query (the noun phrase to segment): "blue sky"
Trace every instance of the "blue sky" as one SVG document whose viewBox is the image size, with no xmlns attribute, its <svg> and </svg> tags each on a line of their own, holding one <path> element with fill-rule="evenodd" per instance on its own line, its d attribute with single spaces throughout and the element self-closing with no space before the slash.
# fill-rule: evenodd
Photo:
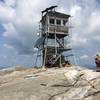
<svg viewBox="0 0 100 100">
<path fill-rule="evenodd" d="M 95 65 L 94 62 L 94 60 L 95 54 L 100 52 L 100 5 L 100 1 L 98 0 L 90 0 L 92 1 L 86 0 L 42 0 L 43 3 L 41 5 L 41 0 L 0 0 L 0 66 L 14 66 L 18 65 L 25 66 L 31 66 L 34 64 L 35 58 L 34 60 L 35 56 L 34 54 L 33 56 L 34 44 L 36 40 L 36 35 L 38 32 L 38 23 L 41 17 L 41 11 L 45 9 L 46 7 L 54 5 L 58 5 L 58 6 L 57 10 L 64 13 L 73 15 L 72 16 L 71 21 L 71 23 L 74 27 L 72 30 L 72 37 L 71 41 L 73 48 L 74 54 L 77 60 L 78 64 L 83 66 L 88 65 Z"/>
</svg>

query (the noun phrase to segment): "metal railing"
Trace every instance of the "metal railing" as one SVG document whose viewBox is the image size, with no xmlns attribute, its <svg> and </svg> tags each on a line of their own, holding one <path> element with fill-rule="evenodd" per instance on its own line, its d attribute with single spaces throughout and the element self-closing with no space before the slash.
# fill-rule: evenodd
<svg viewBox="0 0 100 100">
<path fill-rule="evenodd" d="M 65 34 L 68 33 L 68 28 L 69 30 L 68 26 L 63 26 L 53 25 L 49 25 L 48 28 L 48 32 L 55 33 L 53 32 L 61 33 Z"/>
</svg>

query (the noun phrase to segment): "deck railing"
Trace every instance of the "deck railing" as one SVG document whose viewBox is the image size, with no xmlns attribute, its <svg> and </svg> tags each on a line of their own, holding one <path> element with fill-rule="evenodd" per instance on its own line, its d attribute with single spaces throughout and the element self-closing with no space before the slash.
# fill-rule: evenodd
<svg viewBox="0 0 100 100">
<path fill-rule="evenodd" d="M 53 25 L 49 25 L 48 28 L 48 32 L 51 33 L 59 33 L 64 34 L 68 33 L 68 26 L 59 26 Z"/>
</svg>

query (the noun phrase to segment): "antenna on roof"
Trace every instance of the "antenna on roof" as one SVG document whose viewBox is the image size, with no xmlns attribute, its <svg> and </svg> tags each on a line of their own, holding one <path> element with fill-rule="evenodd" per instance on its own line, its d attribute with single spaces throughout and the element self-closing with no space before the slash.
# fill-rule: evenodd
<svg viewBox="0 0 100 100">
<path fill-rule="evenodd" d="M 50 9 L 52 12 L 53 8 L 55 12 L 55 8 L 58 7 L 57 4 L 56 6 L 52 6 L 48 8 L 46 8 L 46 9 L 42 11 L 42 14 L 49 11 Z"/>
</svg>

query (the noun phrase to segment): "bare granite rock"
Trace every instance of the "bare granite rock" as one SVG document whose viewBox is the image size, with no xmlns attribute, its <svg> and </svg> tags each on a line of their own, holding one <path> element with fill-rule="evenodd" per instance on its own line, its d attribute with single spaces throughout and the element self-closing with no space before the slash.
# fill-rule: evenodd
<svg viewBox="0 0 100 100">
<path fill-rule="evenodd" d="M 92 70 L 80 68 L 73 66 L 73 67 L 66 68 L 68 67 L 62 68 L 53 68 L 44 70 L 40 69 L 29 69 L 18 71 L 18 70 L 8 74 L 2 75 L 0 77 L 0 100 L 99 100 L 100 96 L 100 73 Z"/>
</svg>

